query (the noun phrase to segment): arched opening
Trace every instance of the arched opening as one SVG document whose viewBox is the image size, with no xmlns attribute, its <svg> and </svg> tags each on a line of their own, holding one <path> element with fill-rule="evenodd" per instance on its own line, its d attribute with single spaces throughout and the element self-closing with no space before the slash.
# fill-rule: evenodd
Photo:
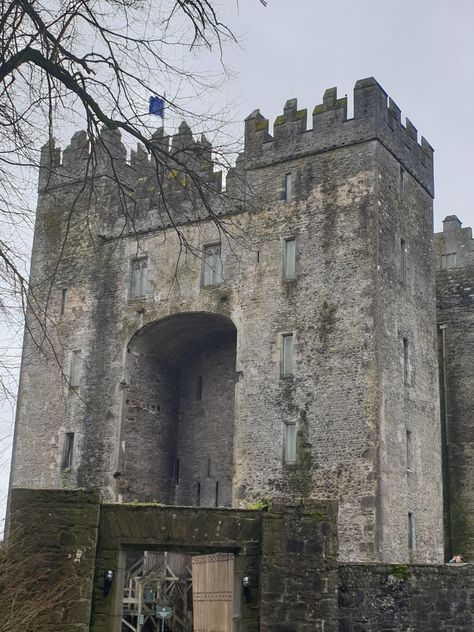
<svg viewBox="0 0 474 632">
<path fill-rule="evenodd" d="M 236 347 L 237 331 L 231 320 L 221 315 L 198 312 L 177 314 L 146 325 L 134 334 L 128 346 L 128 389 L 125 404 L 121 443 L 121 463 L 118 488 L 123 500 L 152 501 L 181 505 L 231 506 L 232 489 Z"/>
</svg>

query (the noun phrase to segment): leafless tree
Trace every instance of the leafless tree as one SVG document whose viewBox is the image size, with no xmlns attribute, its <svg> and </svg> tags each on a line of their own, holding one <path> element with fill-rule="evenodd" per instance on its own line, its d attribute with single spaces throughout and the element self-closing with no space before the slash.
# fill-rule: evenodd
<svg viewBox="0 0 474 632">
<path fill-rule="evenodd" d="M 27 258 L 23 236 L 33 222 L 31 184 L 36 181 L 40 147 L 51 140 L 59 125 L 84 126 L 87 130 L 90 153 L 87 176 L 92 181 L 99 153 L 109 150 L 103 144 L 103 129 L 121 132 L 124 143 L 139 142 L 159 173 L 173 169 L 183 174 L 188 187 L 215 221 L 219 221 L 209 200 L 209 185 L 204 182 L 194 163 L 178 153 L 171 154 L 151 138 L 157 122 L 147 112 L 148 96 L 153 95 L 163 99 L 167 117 L 173 124 L 182 119 L 192 120 L 193 126 L 214 133 L 221 128 L 224 117 L 222 112 L 207 112 L 208 102 L 203 98 L 212 89 L 219 88 L 219 80 L 226 77 L 222 61 L 224 47 L 235 39 L 232 32 L 220 19 L 214 0 L 2 0 L 0 20 L 0 310 L 5 321 L 15 323 L 28 306 L 38 320 L 47 318 L 28 287 Z M 133 191 L 121 181 L 117 171 L 124 222 L 133 223 Z M 213 150 L 213 159 L 225 167 L 233 147 L 222 141 Z M 0 390 L 6 391 L 5 377 L 9 362 L 3 361 L 0 377 Z M 162 195 L 162 211 L 172 217 Z"/>
</svg>

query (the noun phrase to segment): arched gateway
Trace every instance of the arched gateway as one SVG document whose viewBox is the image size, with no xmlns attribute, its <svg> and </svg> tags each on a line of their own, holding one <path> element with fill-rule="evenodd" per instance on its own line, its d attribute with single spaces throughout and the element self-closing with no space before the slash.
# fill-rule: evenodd
<svg viewBox="0 0 474 632">
<path fill-rule="evenodd" d="M 132 336 L 127 351 L 128 387 L 124 408 L 121 438 L 121 460 L 118 490 L 123 500 L 154 501 L 182 505 L 231 506 L 232 486 L 237 331 L 231 320 L 225 316 L 203 312 L 175 314 L 145 325 Z"/>
</svg>

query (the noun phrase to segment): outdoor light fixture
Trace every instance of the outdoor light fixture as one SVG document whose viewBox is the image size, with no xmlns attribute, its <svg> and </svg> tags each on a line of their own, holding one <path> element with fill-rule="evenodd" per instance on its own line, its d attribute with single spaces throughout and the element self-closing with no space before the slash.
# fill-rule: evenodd
<svg viewBox="0 0 474 632">
<path fill-rule="evenodd" d="M 112 570 L 106 570 L 104 574 L 103 596 L 106 597 L 108 596 L 111 588 L 114 576 L 114 571 Z"/>
<path fill-rule="evenodd" d="M 247 575 L 242 578 L 242 583 L 244 596 L 246 603 L 248 603 L 250 599 L 250 584 L 251 586 L 250 577 Z"/>
</svg>

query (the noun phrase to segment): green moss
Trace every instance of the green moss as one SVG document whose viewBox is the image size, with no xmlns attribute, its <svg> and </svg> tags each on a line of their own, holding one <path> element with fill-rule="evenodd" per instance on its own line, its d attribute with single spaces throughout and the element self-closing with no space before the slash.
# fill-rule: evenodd
<svg viewBox="0 0 474 632">
<path fill-rule="evenodd" d="M 282 115 L 278 115 L 275 120 L 274 125 L 280 125 L 284 123 L 284 116 Z"/>
<path fill-rule="evenodd" d="M 397 564 L 399 565 L 393 565 L 390 570 L 390 574 L 400 581 L 404 581 L 408 579 L 408 568 L 407 566 L 402 564 Z"/>
<path fill-rule="evenodd" d="M 251 503 L 247 504 L 246 509 L 250 510 L 259 511 L 266 511 L 270 509 L 271 507 L 271 500 L 267 498 L 262 498 L 262 499 L 255 501 Z"/>
<path fill-rule="evenodd" d="M 327 519 L 327 514 L 324 512 L 319 511 L 315 511 L 310 514 L 312 519 L 316 521 L 317 522 L 321 522 Z"/>
<path fill-rule="evenodd" d="M 268 120 L 266 119 L 261 119 L 256 122 L 256 130 L 258 131 L 267 130 L 268 128 Z"/>
<path fill-rule="evenodd" d="M 323 104 L 322 104 L 315 106 L 315 107 L 313 111 L 313 115 L 317 114 L 321 114 L 324 111 Z"/>
<path fill-rule="evenodd" d="M 347 100 L 346 97 L 342 97 L 344 98 L 337 99 L 335 103 L 335 107 L 338 108 L 345 107 L 346 105 Z"/>
<path fill-rule="evenodd" d="M 305 109 L 301 109 L 303 110 L 299 110 L 294 114 L 293 119 L 295 121 L 305 119 L 307 115 L 307 110 Z"/>
</svg>

